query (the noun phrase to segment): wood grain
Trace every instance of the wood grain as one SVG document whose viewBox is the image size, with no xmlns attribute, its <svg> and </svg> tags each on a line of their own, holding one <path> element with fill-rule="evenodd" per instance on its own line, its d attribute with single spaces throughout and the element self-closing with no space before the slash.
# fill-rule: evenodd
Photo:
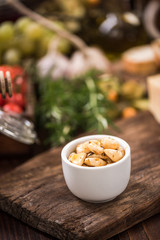
<svg viewBox="0 0 160 240">
<path fill-rule="evenodd" d="M 48 152 L 38 156 L 19 167 L 7 175 L 0 178 L 0 208 L 26 223 L 36 228 L 60 239 L 106 239 L 128 228 L 160 211 L 160 181 L 159 177 L 160 169 L 159 159 L 160 151 L 160 127 L 149 113 L 143 113 L 134 118 L 124 121 L 120 121 L 118 125 L 122 131 L 118 135 L 124 139 L 130 144 L 132 151 L 132 172 L 130 182 L 125 192 L 116 199 L 111 202 L 103 204 L 93 204 L 81 201 L 72 195 L 66 186 L 63 177 L 60 162 L 60 154 L 61 148 L 53 149 Z"/>
<path fill-rule="evenodd" d="M 54 238 L 52 237 L 39 231 L 34 231 L 36 230 L 22 223 L 10 216 L 4 213 L 0 212 L 1 217 L 0 220 L 0 239 L 3 240 L 50 240 Z M 56 238 L 55 237 L 54 240 L 56 240 Z"/>
<path fill-rule="evenodd" d="M 131 240 L 139 239 L 144 240 L 149 240 L 149 238 L 148 238 L 146 233 L 143 228 L 142 225 L 137 225 L 132 228 L 133 229 L 128 230 L 129 235 L 130 239 Z"/>
<path fill-rule="evenodd" d="M 156 215 L 156 217 L 155 215 L 153 219 L 153 217 L 149 219 L 148 219 L 143 223 L 143 227 L 145 231 L 148 236 L 149 239 L 160 239 L 160 215 Z"/>
<path fill-rule="evenodd" d="M 0 212 L 0 239 L 5 240 L 48 240 L 52 239 L 56 240 L 56 239 L 29 226 L 16 219 L 10 215 L 1 211 Z M 110 240 L 130 240 L 128 232 L 133 229 L 132 234 L 132 236 L 133 240 L 141 240 L 141 238 L 137 238 L 137 230 L 139 234 L 140 235 L 144 233 L 141 233 L 145 231 L 149 239 L 150 240 L 155 240 L 159 239 L 160 233 L 160 214 L 157 214 L 142 222 L 142 223 L 137 224 L 144 227 L 142 228 L 138 228 L 133 226 L 133 227 L 109 239 Z M 18 157 L 13 155 L 11 156 L 1 156 L 0 161 L 0 176 L 10 171 L 28 159 L 26 155 L 22 157 Z"/>
</svg>

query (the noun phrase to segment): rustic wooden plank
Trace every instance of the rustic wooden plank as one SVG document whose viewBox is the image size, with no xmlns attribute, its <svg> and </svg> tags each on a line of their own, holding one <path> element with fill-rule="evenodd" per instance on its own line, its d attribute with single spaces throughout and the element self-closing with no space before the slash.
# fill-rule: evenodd
<svg viewBox="0 0 160 240">
<path fill-rule="evenodd" d="M 3 240 L 52 240 L 50 239 L 55 240 L 57 239 L 50 236 L 39 231 L 34 231 L 36 230 L 28 226 L 14 218 L 1 211 L 0 212 L 0 239 Z"/>
<path fill-rule="evenodd" d="M 141 224 L 134 226 L 133 228 L 128 230 L 129 235 L 130 239 L 131 240 L 139 239 L 144 240 L 149 240 L 149 239 Z"/>
<path fill-rule="evenodd" d="M 7 240 L 32 240 L 30 239 L 39 240 L 47 240 L 51 239 L 53 240 L 53 237 L 49 237 L 51 236 L 45 234 L 26 225 L 7 214 L 1 211 L 0 212 L 0 239 Z M 145 227 L 145 229 L 148 237 L 148 233 L 149 235 L 148 239 L 153 240 L 158 239 L 158 236 L 160 236 L 160 214 L 158 214 L 144 221 L 143 226 L 145 226 L 147 222 L 147 231 Z M 12 169 L 21 164 L 25 161 L 27 160 L 27 158 L 17 157 L 13 156 L 13 157 L 6 156 L 0 158 L 0 175 L 8 172 Z M 126 229 L 126 231 L 119 234 L 118 237 L 116 234 L 117 240 L 130 240 L 129 236 Z M 149 225 L 148 227 L 148 223 L 149 221 Z M 9 231 L 7 230 L 10 229 Z M 111 240 L 113 239 L 108 239 Z M 135 239 L 138 240 L 140 239 Z"/>
<path fill-rule="evenodd" d="M 118 234 L 119 236 L 119 240 L 130 240 L 129 236 L 127 231 L 125 231 L 123 232 Z"/>
<path fill-rule="evenodd" d="M 119 239 L 118 235 L 112 237 L 108 240 L 119 240 Z"/>
<path fill-rule="evenodd" d="M 22 158 L 22 156 L 18 156 L 16 155 L 15 157 L 11 157 L 11 155 L 7 157 L 5 156 L 0 155 L 0 176 L 5 175 L 3 174 L 7 173 L 15 168 L 21 164 L 22 164 L 26 161 L 27 161 L 30 156 L 28 155 L 23 156 Z"/>
<path fill-rule="evenodd" d="M 160 239 L 160 214 L 155 215 L 157 216 L 151 217 L 151 218 L 146 220 L 143 224 L 143 226 L 149 238 L 149 240 L 151 240 Z"/>
<path fill-rule="evenodd" d="M 118 125 L 122 131 L 118 135 L 123 138 L 131 145 L 132 153 L 132 172 L 130 182 L 125 192 L 111 202 L 102 204 L 93 204 L 82 201 L 73 196 L 67 188 L 63 178 L 60 162 L 60 154 L 61 148 L 51 150 L 29 161 L 11 172 L 11 173 L 0 178 L 0 208 L 26 223 L 36 228 L 60 239 L 106 239 L 114 235 L 159 212 L 160 210 L 160 181 L 159 177 L 160 169 L 159 159 L 160 151 L 160 127 L 149 113 L 145 113 L 139 115 L 135 118 L 119 122 Z"/>
</svg>

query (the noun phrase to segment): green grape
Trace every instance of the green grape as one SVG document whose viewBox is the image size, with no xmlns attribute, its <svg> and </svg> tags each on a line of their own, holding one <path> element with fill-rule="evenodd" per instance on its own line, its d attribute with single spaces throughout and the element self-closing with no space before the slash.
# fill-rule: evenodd
<svg viewBox="0 0 160 240">
<path fill-rule="evenodd" d="M 41 51 L 42 54 L 39 54 L 42 56 L 46 53 L 51 42 L 53 38 L 53 36 L 47 35 L 45 35 L 39 42 L 39 46 L 38 51 Z"/>
<path fill-rule="evenodd" d="M 40 25 L 36 23 L 32 22 L 34 23 L 32 23 L 29 25 L 27 27 L 25 31 L 25 34 L 29 39 L 34 40 L 38 40 L 42 38 L 44 36 L 45 32 L 44 28 Z"/>
<path fill-rule="evenodd" d="M 32 23 L 31 19 L 30 19 L 27 17 L 23 17 L 19 18 L 16 22 L 14 27 L 16 28 L 14 29 L 21 33 L 24 33 L 27 27 Z"/>
<path fill-rule="evenodd" d="M 5 22 L 1 24 L 0 27 L 0 43 L 4 44 L 4 45 L 11 41 L 14 35 L 14 28 L 12 22 Z"/>
<path fill-rule="evenodd" d="M 8 64 L 14 65 L 15 64 L 19 64 L 21 59 L 21 54 L 19 50 L 17 49 L 11 48 L 13 49 L 8 49 L 5 53 L 3 58 L 5 63 Z"/>
<path fill-rule="evenodd" d="M 65 54 L 69 52 L 71 46 L 68 40 L 64 39 L 60 39 L 59 45 L 58 48 L 59 51 Z"/>
<path fill-rule="evenodd" d="M 56 34 L 50 30 L 46 28 L 45 30 L 44 28 L 44 35 L 48 37 L 52 37 Z"/>
<path fill-rule="evenodd" d="M 30 56 L 32 55 L 34 51 L 35 45 L 34 41 L 33 41 L 30 39 L 29 39 L 23 35 L 21 34 L 16 34 L 12 41 L 9 43 L 7 49 L 13 49 L 11 48 L 18 49 L 21 53 L 21 55 L 27 57 L 25 56 Z"/>
<path fill-rule="evenodd" d="M 4 52 L 8 50 L 9 49 L 11 49 L 14 48 L 12 49 L 17 48 L 15 49 L 19 48 L 19 43 L 20 45 L 19 40 L 19 36 L 15 34 L 11 41 L 4 45 L 6 46 L 2 49 L 4 49 Z"/>
<path fill-rule="evenodd" d="M 19 41 L 17 42 L 19 42 L 19 46 L 17 46 L 18 48 L 21 52 L 23 56 L 31 56 L 34 52 L 35 48 L 35 44 L 32 40 L 27 38 L 28 37 L 21 36 L 23 37 L 19 37 Z"/>
</svg>

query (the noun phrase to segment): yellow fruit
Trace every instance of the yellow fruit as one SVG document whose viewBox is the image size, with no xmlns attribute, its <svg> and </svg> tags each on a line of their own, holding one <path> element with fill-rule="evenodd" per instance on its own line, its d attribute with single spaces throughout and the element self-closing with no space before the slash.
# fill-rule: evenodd
<svg viewBox="0 0 160 240">
<path fill-rule="evenodd" d="M 145 110 L 144 111 L 149 109 L 149 100 L 147 99 L 138 99 L 134 101 L 132 105 L 134 107 L 139 110 L 143 110 L 141 111 Z"/>
<path fill-rule="evenodd" d="M 123 84 L 121 88 L 121 94 L 124 98 L 129 99 L 136 99 L 140 98 L 144 95 L 145 91 L 143 86 L 140 84 L 139 84 L 133 80 L 129 80 L 131 81 L 128 81 L 124 83 Z"/>
</svg>

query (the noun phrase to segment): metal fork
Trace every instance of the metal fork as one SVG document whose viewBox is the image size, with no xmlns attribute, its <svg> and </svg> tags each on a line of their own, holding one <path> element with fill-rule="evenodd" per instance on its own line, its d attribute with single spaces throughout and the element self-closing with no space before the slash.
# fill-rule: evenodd
<svg viewBox="0 0 160 240">
<path fill-rule="evenodd" d="M 2 94 L 2 97 L 5 98 L 7 93 L 8 93 L 9 97 L 12 97 L 12 85 L 11 76 L 9 71 L 6 71 L 6 73 L 5 77 L 3 71 L 0 71 L 0 94 Z"/>
</svg>

